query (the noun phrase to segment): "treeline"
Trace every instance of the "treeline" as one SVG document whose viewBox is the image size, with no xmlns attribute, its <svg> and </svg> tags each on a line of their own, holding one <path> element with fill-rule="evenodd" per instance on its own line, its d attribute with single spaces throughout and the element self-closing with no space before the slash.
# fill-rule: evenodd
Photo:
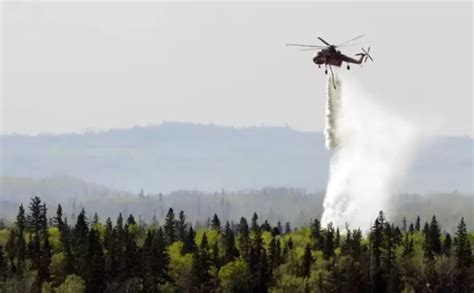
<svg viewBox="0 0 474 293">
<path fill-rule="evenodd" d="M 222 222 L 216 213 L 205 225 L 190 225 L 183 211 L 176 214 L 170 207 L 162 224 L 139 222 L 131 214 L 124 218 L 121 213 L 113 223 L 111 217 L 102 222 L 96 213 L 90 220 L 83 208 L 73 224 L 69 224 L 60 204 L 51 220 L 47 218 L 47 206 L 37 197 L 33 197 L 27 210 L 20 204 L 14 225 L 0 231 L 0 269 L 0 292 L 381 292 L 472 292 L 474 288 L 474 269 L 471 243 L 474 235 L 468 233 L 462 217 L 454 235 L 443 232 L 435 216 L 423 225 L 418 217 L 414 223 L 403 222 L 400 227 L 386 220 L 381 211 L 366 236 L 358 229 L 346 229 L 342 231 L 330 224 L 323 228 L 316 218 L 303 228 L 293 229 L 290 223 L 271 225 L 267 220 L 261 221 L 255 212 L 249 222 L 244 216 L 237 222 Z"/>
</svg>

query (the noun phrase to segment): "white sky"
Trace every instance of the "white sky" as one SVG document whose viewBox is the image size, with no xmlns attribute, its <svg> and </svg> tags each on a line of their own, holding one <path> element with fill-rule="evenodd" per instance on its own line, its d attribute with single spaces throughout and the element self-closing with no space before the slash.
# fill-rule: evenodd
<svg viewBox="0 0 474 293">
<path fill-rule="evenodd" d="M 339 43 L 365 32 L 376 62 L 360 68 L 354 65 L 351 73 L 373 97 L 399 115 L 436 134 L 473 135 L 472 70 L 472 3 L 379 4 L 373 3 L 241 3 L 237 4 L 197 3 L 193 4 L 181 3 L 9 3 L 3 2 L 1 49 L 1 133 L 45 133 L 81 132 L 87 129 L 123 128 L 138 125 L 156 124 L 166 121 L 183 121 L 241 126 L 258 125 L 286 125 L 301 130 L 322 130 L 324 122 L 325 76 L 312 62 L 312 53 L 285 46 L 287 42 L 317 43 L 318 34 L 333 43 Z M 351 55 L 358 52 L 360 45 L 343 51 Z"/>
</svg>

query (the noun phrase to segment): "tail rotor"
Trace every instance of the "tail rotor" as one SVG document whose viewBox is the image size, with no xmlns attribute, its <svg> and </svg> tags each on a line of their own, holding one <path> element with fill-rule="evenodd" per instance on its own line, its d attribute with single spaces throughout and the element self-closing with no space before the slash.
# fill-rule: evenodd
<svg viewBox="0 0 474 293">
<path fill-rule="evenodd" d="M 362 53 L 363 52 L 365 56 L 364 61 L 364 63 L 367 62 L 368 58 L 369 59 L 373 62 L 374 61 L 372 57 L 371 57 L 369 53 L 370 51 L 370 47 L 371 49 L 370 45 L 366 51 L 363 47 L 362 49 Z"/>
</svg>

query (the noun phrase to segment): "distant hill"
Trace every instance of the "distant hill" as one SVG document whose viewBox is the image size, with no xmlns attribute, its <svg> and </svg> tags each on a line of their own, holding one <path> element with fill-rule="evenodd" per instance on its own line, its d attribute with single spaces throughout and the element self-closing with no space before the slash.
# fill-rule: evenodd
<svg viewBox="0 0 474 293">
<path fill-rule="evenodd" d="M 301 132 L 281 127 L 260 127 L 238 128 L 180 123 L 166 123 L 159 126 L 140 127 L 94 133 L 32 136 L 8 135 L 0 137 L 1 155 L 1 176 L 40 178 L 51 176 L 71 176 L 119 190 L 137 191 L 143 188 L 150 193 L 167 192 L 182 189 L 208 191 L 254 189 L 270 186 L 287 186 L 320 192 L 325 189 L 328 173 L 328 165 L 331 153 L 324 148 L 324 136 L 319 132 Z M 421 193 L 433 191 L 447 192 L 456 191 L 473 193 L 473 139 L 458 137 L 437 137 L 422 146 L 409 173 L 404 191 Z"/>
</svg>

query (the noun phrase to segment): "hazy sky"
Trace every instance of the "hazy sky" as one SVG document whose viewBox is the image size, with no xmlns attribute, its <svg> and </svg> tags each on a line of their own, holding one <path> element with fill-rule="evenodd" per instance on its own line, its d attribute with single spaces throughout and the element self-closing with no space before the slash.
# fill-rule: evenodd
<svg viewBox="0 0 474 293">
<path fill-rule="evenodd" d="M 351 74 L 380 103 L 399 115 L 437 134 L 473 135 L 472 68 L 472 3 L 377 4 L 373 3 L 223 3 L 95 3 L 2 3 L 1 71 L 1 133 L 79 132 L 88 129 L 122 128 L 137 125 L 156 124 L 166 121 L 184 121 L 241 126 L 256 125 L 286 125 L 301 130 L 322 130 L 324 122 L 325 80 L 324 72 L 312 63 L 312 53 L 285 46 L 287 42 L 319 43 L 315 38 L 319 35 L 334 43 L 339 43 L 363 33 L 376 61 L 361 68 L 354 65 Z M 357 46 L 343 51 L 354 55 L 361 47 Z"/>
</svg>

